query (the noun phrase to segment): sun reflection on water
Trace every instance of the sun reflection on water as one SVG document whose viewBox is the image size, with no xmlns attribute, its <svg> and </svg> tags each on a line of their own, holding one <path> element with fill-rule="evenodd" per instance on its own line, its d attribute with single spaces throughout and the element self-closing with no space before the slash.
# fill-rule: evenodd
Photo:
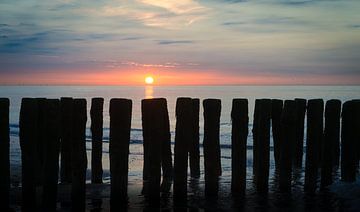
<svg viewBox="0 0 360 212">
<path fill-rule="evenodd" d="M 145 87 L 145 98 L 148 99 L 153 98 L 153 92 L 154 94 L 153 87 L 154 86 L 148 85 L 146 86 Z"/>
</svg>

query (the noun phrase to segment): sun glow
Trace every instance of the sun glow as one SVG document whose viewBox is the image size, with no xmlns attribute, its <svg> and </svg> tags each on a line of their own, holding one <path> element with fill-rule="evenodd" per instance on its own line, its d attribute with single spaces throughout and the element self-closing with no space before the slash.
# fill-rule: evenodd
<svg viewBox="0 0 360 212">
<path fill-rule="evenodd" d="M 145 83 L 149 85 L 153 84 L 154 82 L 154 78 L 151 76 L 147 76 L 145 79 Z"/>
</svg>

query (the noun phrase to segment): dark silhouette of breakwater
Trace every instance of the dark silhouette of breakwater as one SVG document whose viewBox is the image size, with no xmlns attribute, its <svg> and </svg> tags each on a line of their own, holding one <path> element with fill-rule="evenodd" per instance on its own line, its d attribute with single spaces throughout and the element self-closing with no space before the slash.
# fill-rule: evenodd
<svg viewBox="0 0 360 212">
<path fill-rule="evenodd" d="M 340 100 L 328 100 L 325 105 L 323 99 L 297 100 L 257 99 L 255 103 L 253 130 L 253 179 L 257 193 L 267 193 L 269 186 L 270 129 L 273 133 L 275 166 L 279 176 L 279 190 L 283 192 L 291 192 L 293 168 L 302 168 L 305 112 L 307 114 L 306 127 L 306 151 L 304 193 L 314 194 L 319 187 L 317 182 L 320 177 L 320 190 L 332 184 L 332 173 L 341 165 L 341 180 L 348 182 L 355 182 L 360 158 L 360 100 L 347 100 L 342 106 Z M 37 211 L 36 198 L 37 186 L 42 186 L 42 210 L 47 211 L 56 211 L 58 182 L 71 185 L 72 211 L 85 211 L 87 158 L 85 145 L 86 137 L 85 132 L 87 119 L 86 100 L 67 97 L 62 99 L 22 98 L 19 123 L 22 160 L 22 211 Z M 188 163 L 190 167 L 190 177 L 200 178 L 199 133 L 199 113 L 200 103 L 199 99 L 180 97 L 176 103 L 176 124 L 174 158 L 173 162 L 170 141 L 170 129 L 167 102 L 165 98 L 145 99 L 141 101 L 144 156 L 143 179 L 143 188 L 142 193 L 153 207 L 159 206 L 162 192 L 169 191 L 173 181 L 174 206 L 187 200 Z M 132 101 L 128 99 L 110 99 L 110 136 L 109 141 L 111 186 L 110 203 L 112 209 L 120 209 L 127 205 L 128 168 L 132 107 Z M 204 99 L 203 103 L 204 113 L 204 139 L 203 143 L 205 176 L 205 197 L 217 197 L 219 191 L 219 177 L 222 173 L 221 163 L 220 130 L 221 99 Z M 232 126 L 231 148 L 232 153 L 231 162 L 232 166 L 231 191 L 232 195 L 241 197 L 245 195 L 246 185 L 246 153 L 249 119 L 247 99 L 234 99 L 231 112 Z M 10 173 L 9 150 L 10 135 L 9 124 L 9 99 L 0 98 L 0 211 L 9 210 Z M 92 140 L 92 168 L 91 183 L 102 184 L 103 103 L 103 98 L 93 98 L 90 111 Z M 61 155 L 60 180 L 59 179 L 59 155 Z"/>
</svg>

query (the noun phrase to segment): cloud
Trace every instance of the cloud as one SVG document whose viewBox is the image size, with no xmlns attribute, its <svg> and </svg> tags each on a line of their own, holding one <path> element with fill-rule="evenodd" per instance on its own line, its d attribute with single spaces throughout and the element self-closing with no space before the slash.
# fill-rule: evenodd
<svg viewBox="0 0 360 212">
<path fill-rule="evenodd" d="M 201 5 L 197 2 L 190 0 L 179 1 L 167 0 L 163 1 L 147 0 L 138 0 L 133 4 L 123 4 L 120 6 L 109 5 L 103 6 L 99 13 L 98 9 L 88 10 L 101 16 L 110 17 L 122 16 L 130 20 L 134 20 L 139 22 L 147 26 L 164 28 L 173 29 L 179 29 L 184 27 L 189 26 L 198 21 L 206 18 L 207 12 L 209 9 Z"/>
<path fill-rule="evenodd" d="M 342 0 L 274 0 L 274 3 L 276 3 L 289 6 L 306 6 L 312 4 L 319 4 L 333 2 L 342 2 Z"/>
<path fill-rule="evenodd" d="M 349 25 L 350 28 L 356 29 L 360 29 L 360 24 L 356 24 L 352 25 Z"/>
<path fill-rule="evenodd" d="M 139 67 L 143 67 L 148 68 L 148 67 L 165 68 L 175 68 L 179 66 L 180 65 L 179 63 L 175 63 L 169 62 L 162 64 L 150 64 L 140 63 L 132 61 L 127 61 L 125 62 L 121 62 L 122 65 L 125 65 Z"/>
<path fill-rule="evenodd" d="M 237 25 L 241 25 L 246 24 L 246 22 L 240 21 L 232 21 L 234 22 L 230 21 L 228 22 L 224 22 L 220 25 L 228 26 Z"/>
<path fill-rule="evenodd" d="M 46 54 L 51 54 L 56 52 L 58 48 L 52 48 L 47 46 L 46 43 L 48 39 L 50 32 L 38 32 L 40 33 L 36 33 L 29 35 L 19 35 L 11 37 L 10 37 L 2 42 L 0 42 L 0 51 L 3 53 L 25 53 Z"/>
<path fill-rule="evenodd" d="M 315 2 L 317 1 L 315 0 L 287 0 L 283 1 L 280 1 L 278 2 L 284 5 L 296 6 L 300 6 Z"/>
<path fill-rule="evenodd" d="M 138 0 L 138 2 L 156 7 L 159 7 L 164 9 L 172 13 L 177 14 L 186 14 L 193 13 L 202 12 L 207 9 L 198 3 L 192 0 L 183 0 L 179 1 L 169 0 L 161 0 L 163 1 L 155 0 Z"/>
<path fill-rule="evenodd" d="M 194 43 L 193 41 L 189 40 L 162 40 L 158 41 L 158 44 L 160 45 L 164 45 L 179 44 L 189 44 Z"/>
<path fill-rule="evenodd" d="M 122 40 L 130 40 L 128 41 L 135 40 L 139 40 L 144 38 L 142 37 L 126 37 L 121 39 Z"/>
<path fill-rule="evenodd" d="M 239 3 L 248 2 L 248 0 L 201 0 L 204 1 L 218 2 L 231 3 Z"/>
</svg>

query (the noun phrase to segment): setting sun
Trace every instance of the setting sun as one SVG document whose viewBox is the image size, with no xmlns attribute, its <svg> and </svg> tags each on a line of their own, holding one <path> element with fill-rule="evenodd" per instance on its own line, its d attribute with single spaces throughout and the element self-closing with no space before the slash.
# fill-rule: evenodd
<svg viewBox="0 0 360 212">
<path fill-rule="evenodd" d="M 151 76 L 149 76 L 145 78 L 145 83 L 148 84 L 153 84 L 154 80 L 155 79 Z"/>
</svg>

